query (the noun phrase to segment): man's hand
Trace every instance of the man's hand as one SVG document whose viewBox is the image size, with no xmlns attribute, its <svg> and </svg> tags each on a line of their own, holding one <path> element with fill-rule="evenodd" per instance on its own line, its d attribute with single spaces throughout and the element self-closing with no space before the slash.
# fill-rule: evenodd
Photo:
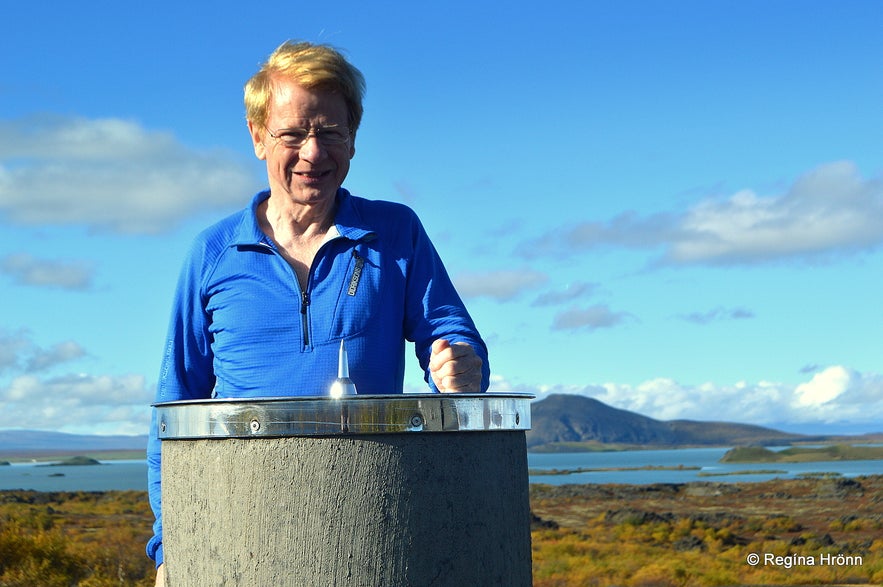
<svg viewBox="0 0 883 587">
<path fill-rule="evenodd" d="M 440 392 L 470 392 L 474 393 L 481 392 L 482 376 L 482 361 L 469 343 L 459 342 L 452 345 L 447 339 L 440 339 L 433 342 L 429 366 L 431 376 L 436 386 Z"/>
<path fill-rule="evenodd" d="M 165 573 L 164 564 L 161 564 L 157 569 L 155 587 L 165 587 L 166 583 L 165 582 Z"/>
</svg>

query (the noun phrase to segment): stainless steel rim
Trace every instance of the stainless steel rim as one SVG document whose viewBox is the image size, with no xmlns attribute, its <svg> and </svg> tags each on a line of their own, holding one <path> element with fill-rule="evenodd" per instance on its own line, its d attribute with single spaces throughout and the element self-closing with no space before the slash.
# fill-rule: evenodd
<svg viewBox="0 0 883 587">
<path fill-rule="evenodd" d="M 235 438 L 441 432 L 481 432 L 530 430 L 530 394 L 492 392 L 481 394 L 410 394 L 345 396 L 339 399 L 313 396 L 272 397 L 256 399 L 180 401 L 156 404 L 158 435 L 160 439 Z"/>
</svg>

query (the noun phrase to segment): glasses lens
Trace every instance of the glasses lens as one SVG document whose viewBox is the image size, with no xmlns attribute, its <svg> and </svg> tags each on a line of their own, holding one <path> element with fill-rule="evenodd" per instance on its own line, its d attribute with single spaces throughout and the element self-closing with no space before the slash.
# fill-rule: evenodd
<svg viewBox="0 0 883 587">
<path fill-rule="evenodd" d="M 287 147 L 299 147 L 304 143 L 309 135 L 308 131 L 301 129 L 290 129 L 276 135 L 279 141 Z"/>
<path fill-rule="evenodd" d="M 271 135 L 278 139 L 283 145 L 289 148 L 299 148 L 306 142 L 311 134 L 316 137 L 320 143 L 327 146 L 344 144 L 348 140 L 350 135 L 349 130 L 345 127 L 331 127 L 327 128 L 319 128 L 312 132 L 306 129 L 287 129 Z"/>
<path fill-rule="evenodd" d="M 326 145 L 334 145 L 341 144 L 347 141 L 349 134 L 348 130 L 343 128 L 331 128 L 327 129 L 320 129 L 316 131 L 316 136 L 320 142 Z"/>
</svg>

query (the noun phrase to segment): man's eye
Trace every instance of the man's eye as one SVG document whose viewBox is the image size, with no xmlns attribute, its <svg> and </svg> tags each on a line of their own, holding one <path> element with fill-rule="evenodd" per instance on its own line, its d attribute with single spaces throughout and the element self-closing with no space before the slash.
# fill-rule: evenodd
<svg viewBox="0 0 883 587">
<path fill-rule="evenodd" d="M 331 129 L 329 130 L 323 130 L 318 133 L 320 140 L 331 143 L 335 143 L 344 142 L 347 138 L 347 134 L 341 130 L 337 129 Z"/>
<path fill-rule="evenodd" d="M 309 133 L 303 132 L 299 133 L 291 132 L 287 132 L 280 135 L 280 139 L 287 143 L 301 143 L 305 141 Z"/>
</svg>

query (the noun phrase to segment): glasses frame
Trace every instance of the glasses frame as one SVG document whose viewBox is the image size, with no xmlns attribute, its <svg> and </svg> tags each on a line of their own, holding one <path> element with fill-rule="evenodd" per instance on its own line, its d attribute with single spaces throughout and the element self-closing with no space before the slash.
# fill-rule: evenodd
<svg viewBox="0 0 883 587">
<path fill-rule="evenodd" d="M 278 129 L 275 132 L 264 126 L 268 134 L 279 144 L 286 148 L 299 150 L 305 144 L 309 141 L 310 137 L 314 137 L 323 147 L 334 147 L 348 144 L 351 140 L 353 136 L 353 131 L 348 126 L 338 125 L 331 125 L 327 126 L 322 126 L 309 129 L 301 127 L 293 127 Z M 340 130 L 345 131 L 346 138 L 339 142 L 333 141 L 329 143 L 323 140 L 322 131 L 327 130 Z M 286 141 L 285 133 L 296 133 L 304 135 L 302 141 L 296 145 Z"/>
</svg>

